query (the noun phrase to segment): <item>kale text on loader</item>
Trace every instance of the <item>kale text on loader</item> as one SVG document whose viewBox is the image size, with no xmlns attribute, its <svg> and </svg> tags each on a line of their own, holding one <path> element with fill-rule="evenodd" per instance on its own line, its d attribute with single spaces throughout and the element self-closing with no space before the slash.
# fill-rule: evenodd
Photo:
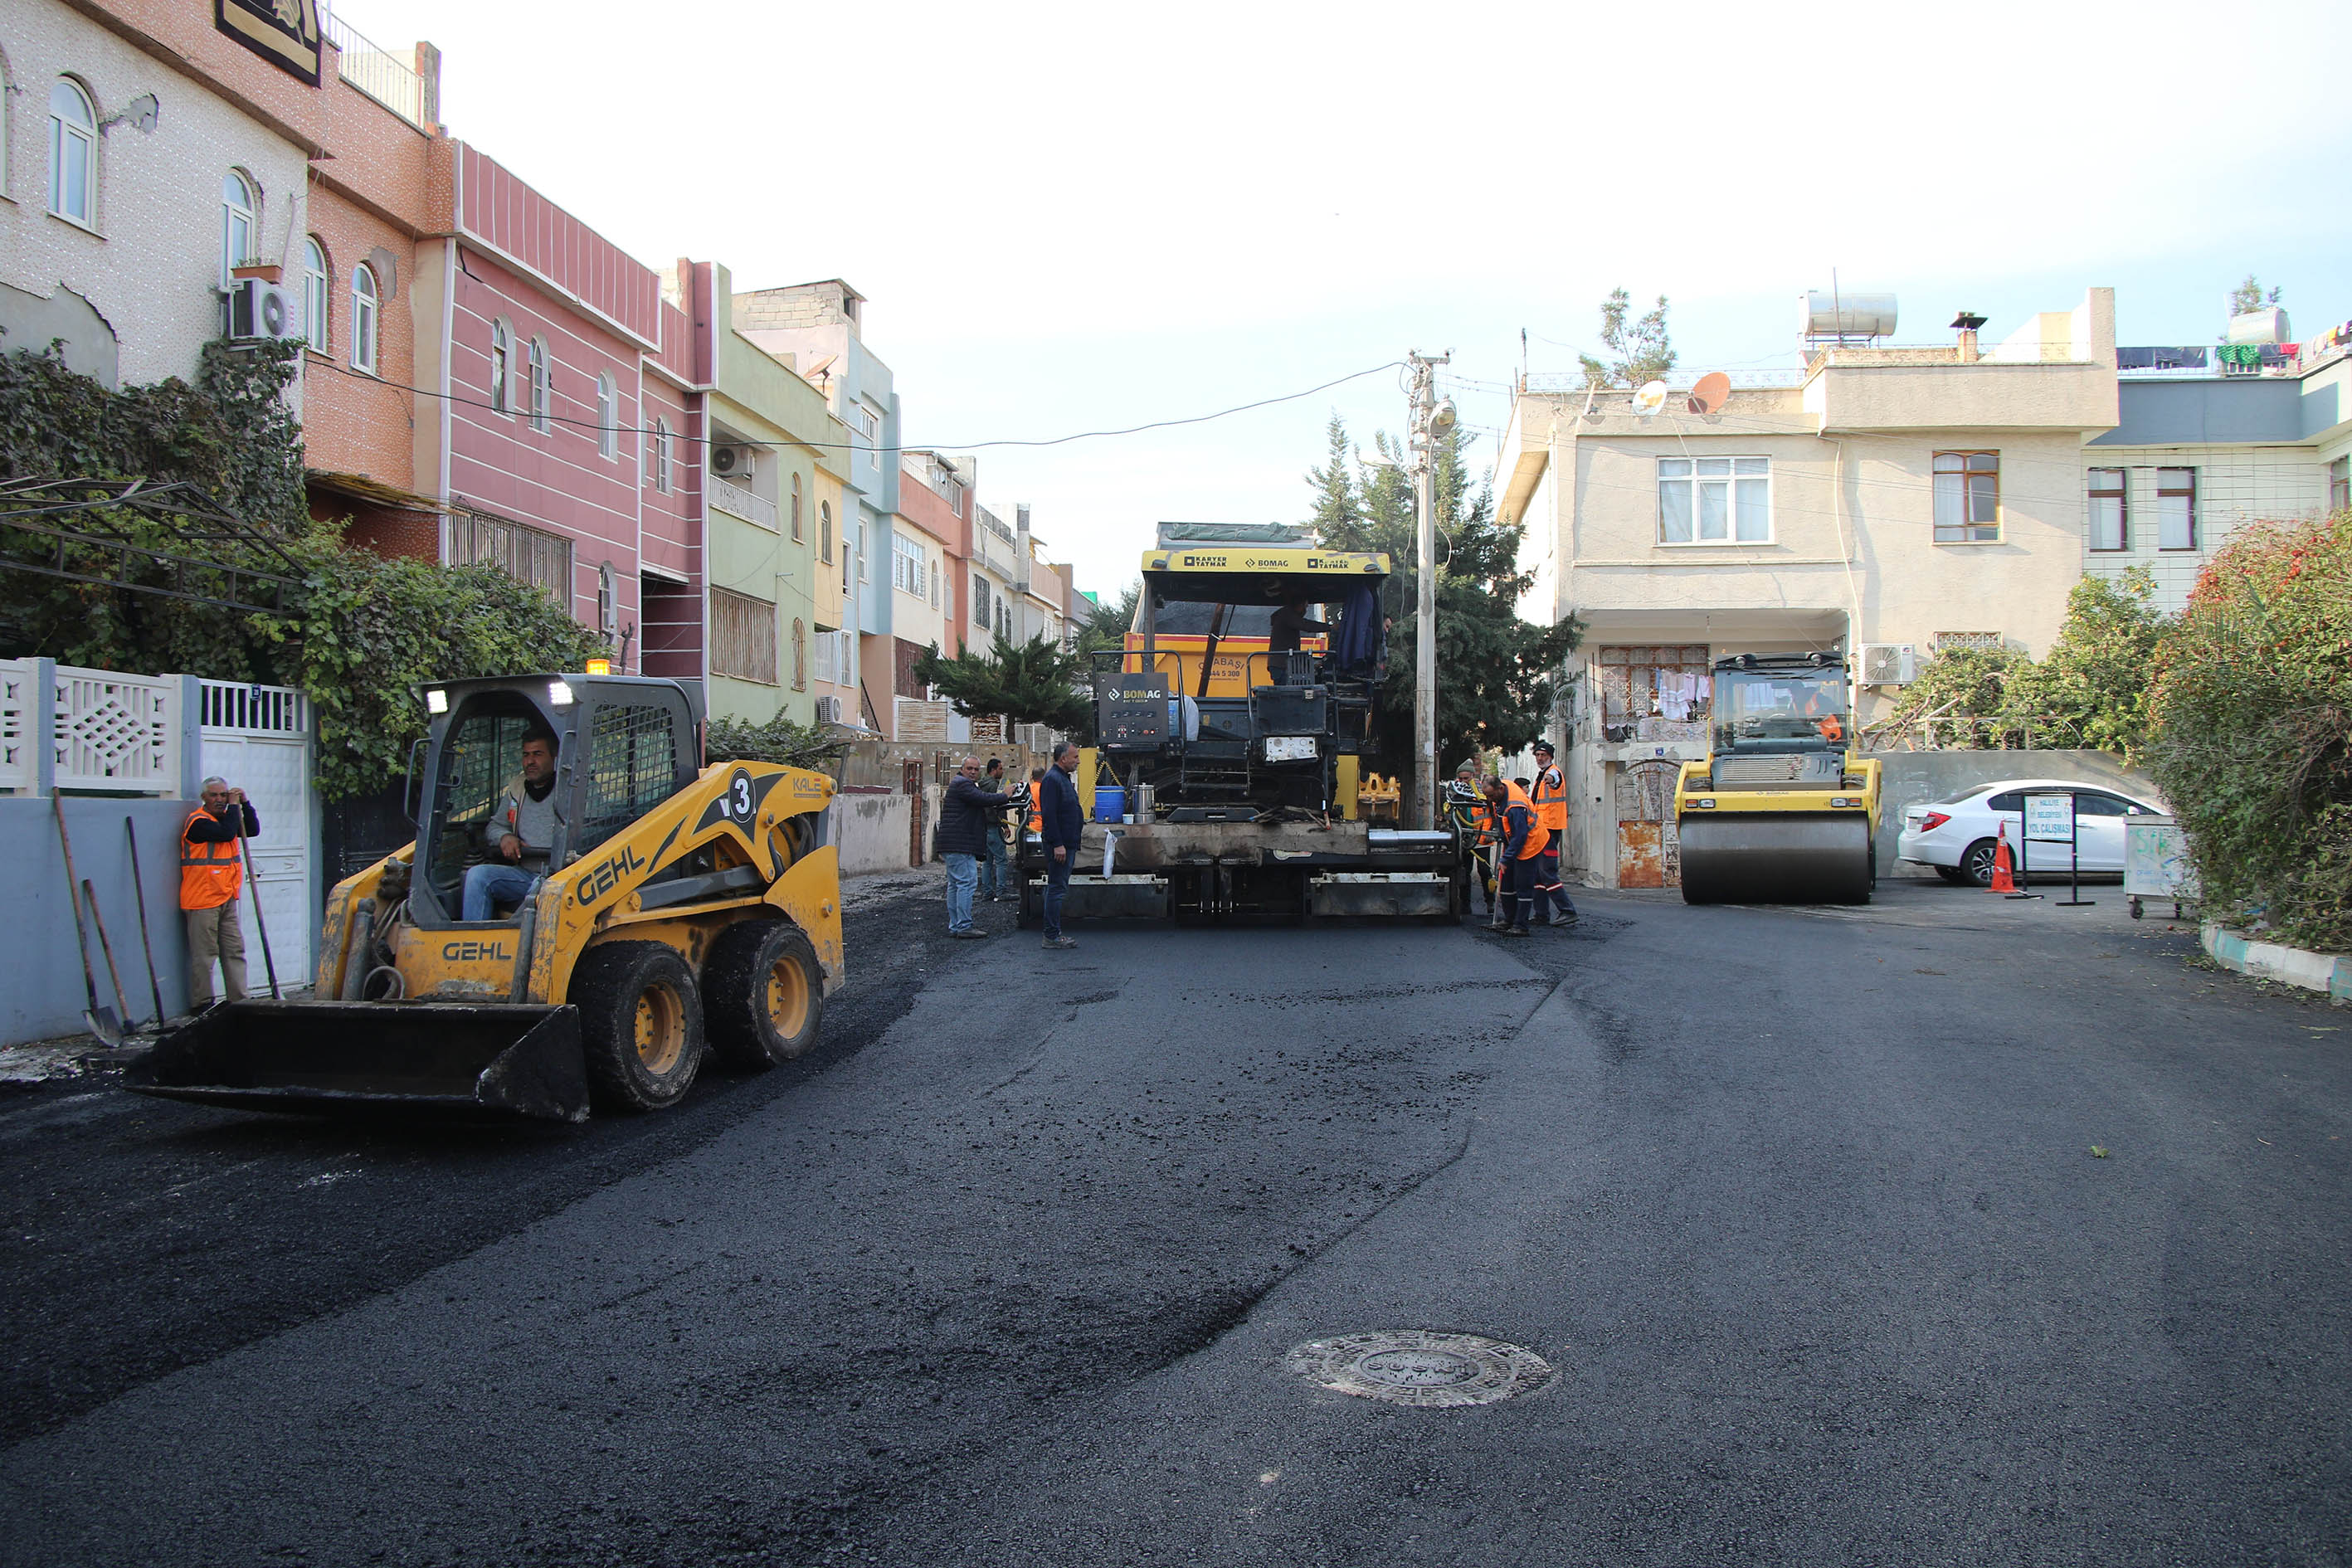
<svg viewBox="0 0 2352 1568">
<path fill-rule="evenodd" d="M 317 1113 L 379 1108 L 496 1119 L 585 1120 L 590 1108 L 647 1111 L 677 1101 L 693 1082 L 707 1047 L 729 1066 L 756 1069 L 803 1054 L 818 1039 L 824 999 L 843 979 L 838 854 L 824 839 L 834 780 L 809 771 L 752 762 L 700 766 L 701 708 L 690 687 L 657 679 L 564 674 L 455 681 L 431 689 L 415 842 L 334 888 L 327 901 L 313 1001 L 245 1001 L 214 1008 L 163 1039 L 126 1078 L 140 1093 L 249 1109 Z M 469 872 L 478 916 L 466 921 Z M 526 744 L 552 758 L 524 764 Z"/>
</svg>

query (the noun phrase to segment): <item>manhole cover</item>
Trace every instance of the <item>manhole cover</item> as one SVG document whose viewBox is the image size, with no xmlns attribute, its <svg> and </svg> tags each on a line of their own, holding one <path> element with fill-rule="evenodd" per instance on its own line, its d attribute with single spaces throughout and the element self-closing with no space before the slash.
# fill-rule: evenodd
<svg viewBox="0 0 2352 1568">
<path fill-rule="evenodd" d="M 1555 1375 L 1552 1367 L 1533 1351 L 1480 1335 L 1419 1331 L 1381 1331 L 1309 1342 L 1292 1349 L 1284 1360 L 1286 1372 L 1331 1390 L 1420 1407 L 1454 1407 L 1498 1401 L 1541 1387 Z"/>
</svg>

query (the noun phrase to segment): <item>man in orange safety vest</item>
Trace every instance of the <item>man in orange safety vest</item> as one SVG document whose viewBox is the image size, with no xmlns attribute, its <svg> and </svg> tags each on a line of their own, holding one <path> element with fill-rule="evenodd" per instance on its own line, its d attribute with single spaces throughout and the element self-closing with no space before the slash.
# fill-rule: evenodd
<svg viewBox="0 0 2352 1568">
<path fill-rule="evenodd" d="M 184 820 L 180 845 L 181 883 L 180 897 L 189 948 L 187 986 L 191 1012 L 203 1012 L 214 1004 L 212 972 L 216 959 L 221 971 L 223 997 L 232 1003 L 246 996 L 245 951 L 239 921 L 243 871 L 239 840 L 258 836 L 258 817 L 242 791 L 216 776 L 205 779 L 201 787 L 202 805 Z"/>
<path fill-rule="evenodd" d="M 1537 876 L 1536 900 L 1538 915 L 1549 914 L 1549 923 L 1555 928 L 1576 925 L 1579 916 L 1564 890 L 1559 869 L 1568 825 L 1564 774 L 1555 764 L 1553 749 L 1549 740 L 1538 740 L 1532 747 L 1538 770 L 1528 795 L 1539 824 L 1549 833 Z"/>
</svg>

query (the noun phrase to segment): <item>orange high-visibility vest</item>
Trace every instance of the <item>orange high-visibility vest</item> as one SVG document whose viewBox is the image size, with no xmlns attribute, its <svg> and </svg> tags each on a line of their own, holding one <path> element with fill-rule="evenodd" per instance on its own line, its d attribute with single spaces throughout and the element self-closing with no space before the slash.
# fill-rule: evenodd
<svg viewBox="0 0 2352 1568">
<path fill-rule="evenodd" d="M 184 910 L 202 910 L 219 907 L 240 896 L 243 870 L 236 840 L 204 842 L 189 840 L 187 831 L 200 819 L 215 821 L 211 813 L 199 807 L 184 821 L 180 846 L 182 875 L 180 906 Z M 235 806 L 237 826 L 243 827 L 243 806 Z"/>
<path fill-rule="evenodd" d="M 1533 858 L 1541 854 L 1549 841 L 1550 834 L 1527 792 L 1515 782 L 1506 780 L 1507 797 L 1505 812 L 1498 819 L 1498 838 L 1507 844 L 1508 829 L 1507 812 L 1510 805 L 1526 806 L 1536 819 L 1517 859 Z"/>
<path fill-rule="evenodd" d="M 1538 821 L 1550 835 L 1564 834 L 1568 825 L 1564 777 L 1555 765 L 1539 773 L 1534 780 L 1531 801 Z"/>
<path fill-rule="evenodd" d="M 1040 802 L 1041 781 L 1031 781 L 1027 790 L 1029 811 L 1026 826 L 1027 833 L 1042 834 L 1042 813 Z"/>
</svg>

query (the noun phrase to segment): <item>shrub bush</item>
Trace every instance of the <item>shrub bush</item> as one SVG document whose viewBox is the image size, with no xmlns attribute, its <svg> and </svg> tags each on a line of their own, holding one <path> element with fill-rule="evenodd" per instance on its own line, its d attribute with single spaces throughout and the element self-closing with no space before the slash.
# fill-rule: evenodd
<svg viewBox="0 0 2352 1568">
<path fill-rule="evenodd" d="M 2150 767 L 2187 832 L 2210 914 L 2225 921 L 2266 928 L 2284 941 L 2334 952 L 2352 950 L 2352 510 L 2315 521 L 2242 527 L 2203 572 L 2185 612 L 2159 638 L 2154 664 Z"/>
</svg>

